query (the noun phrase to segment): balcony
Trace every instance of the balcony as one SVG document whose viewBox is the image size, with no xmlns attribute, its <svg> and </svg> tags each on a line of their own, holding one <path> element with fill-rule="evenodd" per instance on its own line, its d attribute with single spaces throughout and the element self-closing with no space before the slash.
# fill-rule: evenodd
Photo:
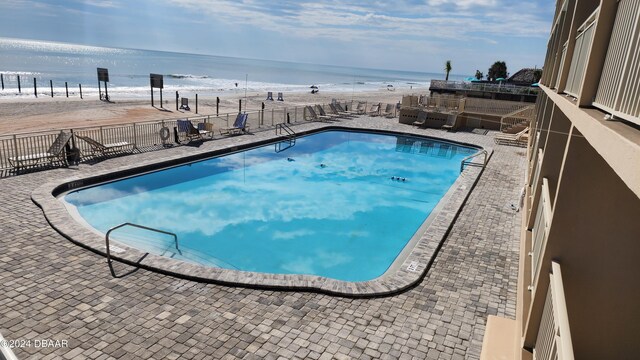
<svg viewBox="0 0 640 360">
<path fill-rule="evenodd" d="M 578 34 L 575 39 L 575 44 L 566 86 L 564 92 L 574 97 L 578 97 L 582 89 L 587 61 L 590 53 L 595 27 L 596 29 L 595 13 L 590 17 L 578 28 L 577 32 Z"/>
<path fill-rule="evenodd" d="M 532 231 L 532 235 L 531 252 L 528 254 L 532 257 L 531 262 L 531 284 L 529 288 L 531 291 L 534 287 L 537 280 L 542 257 L 546 243 L 548 238 L 552 215 L 551 205 L 549 191 L 549 187 L 547 179 L 543 177 L 542 182 L 542 191 L 540 200 L 538 204 L 534 225 Z M 540 174 L 537 172 L 536 176 Z"/>
<path fill-rule="evenodd" d="M 593 105 L 607 112 L 636 124 L 640 124 L 640 73 L 640 3 L 636 0 L 621 0 L 619 4 L 610 41 L 595 100 Z"/>
</svg>

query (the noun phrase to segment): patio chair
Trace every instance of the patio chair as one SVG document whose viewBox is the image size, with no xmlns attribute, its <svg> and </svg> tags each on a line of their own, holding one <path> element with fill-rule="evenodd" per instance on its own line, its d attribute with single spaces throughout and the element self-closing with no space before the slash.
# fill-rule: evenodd
<svg viewBox="0 0 640 360">
<path fill-rule="evenodd" d="M 268 92 L 267 95 L 267 97 L 265 101 L 273 101 L 274 99 L 273 100 L 273 96 L 272 92 Z"/>
<path fill-rule="evenodd" d="M 441 129 L 449 131 L 454 131 L 457 127 L 457 115 L 455 114 L 449 114 L 446 122 L 441 128 Z"/>
<path fill-rule="evenodd" d="M 368 111 L 368 115 L 373 116 L 379 116 L 380 114 L 380 110 L 381 104 L 379 103 L 377 104 L 373 104 L 371 107 L 369 113 Z"/>
<path fill-rule="evenodd" d="M 75 136 L 90 145 L 91 150 L 90 151 L 91 155 L 98 153 L 104 156 L 121 152 L 128 152 L 132 153 L 135 148 L 135 144 L 129 143 L 125 141 L 105 144 L 103 144 L 95 140 L 88 136 L 76 135 Z"/>
<path fill-rule="evenodd" d="M 328 120 L 338 120 L 336 119 L 340 116 L 339 115 L 333 114 L 327 114 L 324 109 L 321 105 L 316 104 L 315 107 L 318 111 L 317 112 L 318 116 L 325 118 Z"/>
<path fill-rule="evenodd" d="M 332 119 L 327 115 L 328 116 L 321 116 L 317 114 L 314 110 L 312 106 L 306 106 L 305 109 L 305 120 L 310 121 L 328 121 Z"/>
<path fill-rule="evenodd" d="M 67 163 L 65 151 L 65 147 L 71 138 L 73 134 L 61 131 L 57 136 L 53 143 L 46 152 L 19 156 L 9 157 L 8 160 L 11 166 L 18 170 L 23 167 L 28 166 L 35 166 L 44 163 L 53 164 L 56 160 L 66 165 Z"/>
<path fill-rule="evenodd" d="M 220 129 L 220 135 L 239 135 L 243 133 L 249 133 L 249 126 L 247 123 L 248 118 L 248 114 L 244 113 L 238 113 L 233 125 L 231 128 L 224 129 Z"/>
<path fill-rule="evenodd" d="M 423 111 L 421 111 L 418 113 L 417 120 L 412 123 L 413 126 L 422 127 L 426 127 L 427 116 L 427 112 Z"/>
<path fill-rule="evenodd" d="M 392 104 L 387 104 L 384 111 L 381 114 L 381 116 L 384 116 L 388 118 L 391 118 L 395 116 L 394 111 L 394 105 Z"/>
<path fill-rule="evenodd" d="M 187 139 L 187 140 L 191 141 L 196 138 L 202 140 L 204 135 L 211 134 L 211 132 L 203 129 L 201 130 L 197 129 L 191 122 L 190 120 L 177 120 L 177 126 L 179 135 L 183 134 Z"/>
<path fill-rule="evenodd" d="M 283 93 L 282 92 L 278 92 L 278 96 L 277 101 L 284 101 L 283 97 Z"/>
<path fill-rule="evenodd" d="M 337 104 L 333 103 L 330 103 L 329 106 L 332 113 L 333 114 L 338 116 L 342 118 L 350 118 L 351 116 L 351 114 L 350 113 L 343 110 L 341 112 L 338 108 Z"/>
<path fill-rule="evenodd" d="M 526 146 L 528 141 L 528 136 L 529 128 L 525 128 L 525 129 L 515 134 L 500 133 L 495 135 L 494 140 L 496 144 L 507 145 L 522 146 Z"/>
<path fill-rule="evenodd" d="M 190 108 L 188 104 L 188 98 L 183 98 L 185 97 L 181 98 L 181 104 L 180 109 L 187 110 L 185 111 L 190 111 Z"/>
</svg>

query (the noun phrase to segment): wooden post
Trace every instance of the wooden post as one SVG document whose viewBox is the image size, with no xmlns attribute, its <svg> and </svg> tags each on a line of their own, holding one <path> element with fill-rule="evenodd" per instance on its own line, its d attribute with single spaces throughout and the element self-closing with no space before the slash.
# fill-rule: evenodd
<svg viewBox="0 0 640 360">
<path fill-rule="evenodd" d="M 21 89 L 20 76 L 18 75 L 17 74 L 18 88 L 19 93 L 21 93 Z"/>
<path fill-rule="evenodd" d="M 179 104 L 178 106 L 179 100 L 179 94 L 177 90 L 176 92 L 176 111 L 179 110 Z"/>
<path fill-rule="evenodd" d="M 154 106 L 154 99 L 153 94 L 154 96 L 153 88 L 151 85 L 151 104 L 153 108 Z"/>
<path fill-rule="evenodd" d="M 198 114 L 198 94 L 195 94 L 195 113 Z"/>
<path fill-rule="evenodd" d="M 82 87 L 80 83 L 79 86 L 79 88 L 80 98 L 83 99 L 82 91 Z"/>
<path fill-rule="evenodd" d="M 33 78 L 34 84 L 34 94 L 37 99 L 37 86 L 36 79 L 35 77 Z"/>
<path fill-rule="evenodd" d="M 220 115 L 219 114 L 219 105 L 220 101 L 219 97 L 216 97 L 216 116 Z"/>
<path fill-rule="evenodd" d="M 161 106 L 159 107 L 163 108 L 163 104 L 162 101 L 163 103 L 162 94 L 162 88 L 160 88 L 160 100 Z"/>
<path fill-rule="evenodd" d="M 69 83 L 65 82 L 66 95 L 67 99 L 69 97 L 68 88 L 68 84 Z"/>
<path fill-rule="evenodd" d="M 0 78 L 1 86 L 2 90 L 4 90 L 4 85 L 3 74 L 0 74 Z"/>
<path fill-rule="evenodd" d="M 239 113 L 242 112 L 242 99 L 239 99 Z"/>
<path fill-rule="evenodd" d="M 108 90 L 107 83 L 105 80 L 105 101 L 109 102 L 107 101 L 109 101 Z"/>
<path fill-rule="evenodd" d="M 53 96 L 53 89 L 52 80 L 50 80 L 51 97 L 53 98 L 54 94 Z"/>
</svg>

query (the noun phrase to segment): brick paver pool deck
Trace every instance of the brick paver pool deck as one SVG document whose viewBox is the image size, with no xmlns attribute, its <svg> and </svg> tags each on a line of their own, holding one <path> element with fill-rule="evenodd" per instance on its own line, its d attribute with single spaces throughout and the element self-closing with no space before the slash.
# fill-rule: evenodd
<svg viewBox="0 0 640 360">
<path fill-rule="evenodd" d="M 390 119 L 362 117 L 339 125 L 410 132 L 494 147 L 493 156 L 444 242 L 425 278 L 416 286 L 397 295 L 370 299 L 355 299 L 305 292 L 268 291 L 220 286 L 180 279 L 141 269 L 121 278 L 111 278 L 105 258 L 72 243 L 51 228 L 40 210 L 30 199 L 32 191 L 45 182 L 117 167 L 133 162 L 142 163 L 199 150 L 188 146 L 115 158 L 77 168 L 48 170 L 0 179 L 0 195 L 0 332 L 8 340 L 31 340 L 31 346 L 13 349 L 19 358 L 56 359 L 145 359 L 292 358 L 329 359 L 333 358 L 376 359 L 478 359 L 487 316 L 492 314 L 514 318 L 515 309 L 520 213 L 511 209 L 510 204 L 517 204 L 524 181 L 525 155 L 523 148 L 492 145 L 492 136 L 464 132 L 450 133 L 437 130 L 419 130 Z M 273 136 L 273 130 L 250 135 L 205 142 L 201 150 Z M 35 340 L 68 340 L 68 347 L 35 347 Z M 306 129 L 324 125 L 310 122 L 293 128 Z M 131 267 L 116 263 L 116 271 L 125 272 Z"/>
</svg>

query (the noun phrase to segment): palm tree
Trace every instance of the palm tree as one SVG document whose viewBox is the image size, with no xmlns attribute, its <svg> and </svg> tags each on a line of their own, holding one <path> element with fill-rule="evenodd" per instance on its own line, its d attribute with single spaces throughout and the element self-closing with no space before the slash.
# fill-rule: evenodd
<svg viewBox="0 0 640 360">
<path fill-rule="evenodd" d="M 446 73 L 446 77 L 445 81 L 448 81 L 450 71 L 452 70 L 451 60 L 447 60 L 445 64 L 445 69 L 444 69 Z"/>
</svg>

